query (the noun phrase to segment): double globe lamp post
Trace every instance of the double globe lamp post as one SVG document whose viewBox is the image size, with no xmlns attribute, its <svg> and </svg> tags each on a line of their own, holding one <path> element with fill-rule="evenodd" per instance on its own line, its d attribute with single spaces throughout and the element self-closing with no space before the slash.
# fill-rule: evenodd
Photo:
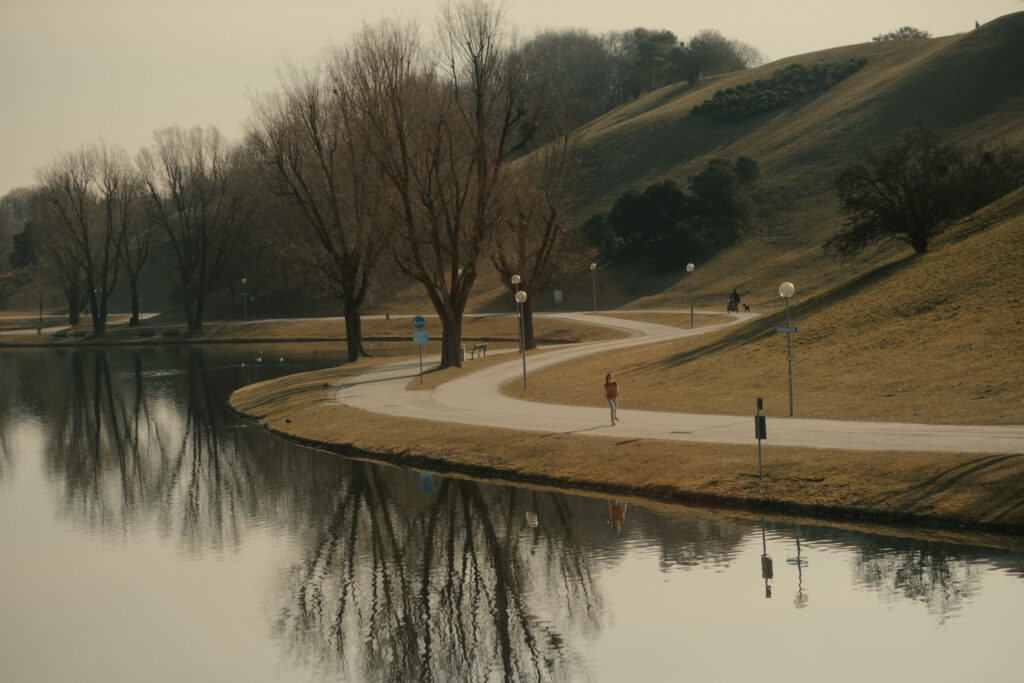
<svg viewBox="0 0 1024 683">
<path fill-rule="evenodd" d="M 527 292 L 518 290 L 521 279 L 518 274 L 514 274 L 511 278 L 511 282 L 516 287 L 515 298 L 517 306 L 517 313 L 519 333 L 519 349 L 522 357 L 523 371 L 523 388 L 525 391 L 527 387 L 526 372 L 526 361 L 525 348 L 524 325 L 522 306 L 527 300 Z"/>
</svg>

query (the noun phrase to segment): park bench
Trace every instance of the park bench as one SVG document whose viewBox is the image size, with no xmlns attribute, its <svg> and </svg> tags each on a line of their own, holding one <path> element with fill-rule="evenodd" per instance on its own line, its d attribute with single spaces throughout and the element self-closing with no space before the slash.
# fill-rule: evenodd
<svg viewBox="0 0 1024 683">
<path fill-rule="evenodd" d="M 478 353 L 483 357 L 486 357 L 487 343 L 478 343 L 473 346 L 471 352 L 471 359 L 475 359 Z"/>
</svg>

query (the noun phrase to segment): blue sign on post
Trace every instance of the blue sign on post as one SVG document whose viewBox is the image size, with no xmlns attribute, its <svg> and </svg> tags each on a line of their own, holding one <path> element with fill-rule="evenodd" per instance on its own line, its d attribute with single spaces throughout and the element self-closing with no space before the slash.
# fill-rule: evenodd
<svg viewBox="0 0 1024 683">
<path fill-rule="evenodd" d="M 429 341 L 429 334 L 425 331 L 415 331 L 413 334 L 413 343 L 416 345 L 426 345 Z"/>
<path fill-rule="evenodd" d="M 425 319 L 421 316 L 418 315 L 413 318 L 413 327 L 418 330 L 425 328 L 426 323 Z"/>
</svg>

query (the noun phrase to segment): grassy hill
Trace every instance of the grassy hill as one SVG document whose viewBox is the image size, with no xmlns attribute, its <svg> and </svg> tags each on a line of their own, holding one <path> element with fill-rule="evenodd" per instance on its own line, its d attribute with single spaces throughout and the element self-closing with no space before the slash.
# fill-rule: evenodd
<svg viewBox="0 0 1024 683">
<path fill-rule="evenodd" d="M 752 231 L 741 243 L 707 263 L 698 263 L 693 282 L 698 305 L 722 307 L 728 292 L 735 286 L 755 308 L 777 304 L 777 285 L 786 279 L 795 283 L 799 297 L 819 293 L 902 254 L 891 245 L 849 262 L 834 263 L 821 253 L 821 244 L 842 225 L 832 184 L 836 171 L 870 149 L 890 146 L 918 121 L 962 144 L 1024 142 L 1024 13 L 1018 13 L 1000 18 L 966 34 L 932 39 L 864 43 L 792 57 L 753 69 L 707 78 L 692 87 L 682 83 L 664 88 L 605 114 L 582 129 L 581 172 L 576 210 L 579 220 L 608 209 L 624 191 L 670 178 L 682 186 L 712 157 L 750 156 L 761 164 L 760 212 Z M 868 65 L 826 92 L 799 100 L 785 108 L 740 122 L 719 122 L 704 116 L 689 116 L 691 109 L 718 91 L 767 77 L 789 65 L 844 61 L 866 57 Z M 652 273 L 645 263 L 598 271 L 599 306 L 687 306 L 689 294 L 681 263 L 678 273 Z M 589 308 L 592 280 L 583 262 L 576 277 L 558 285 L 565 291 L 566 308 Z M 489 308 L 507 297 L 494 280 L 483 280 L 470 307 Z M 541 308 L 554 308 L 551 292 L 537 295 Z"/>
<path fill-rule="evenodd" d="M 920 257 L 907 256 L 840 283 L 827 292 L 804 299 L 792 308 L 792 319 L 799 331 L 793 336 L 795 415 L 808 418 L 861 419 L 942 423 L 1020 424 L 1024 419 L 1024 261 L 1024 187 L 968 219 L 940 239 L 929 253 Z M 601 376 L 612 370 L 628 389 L 629 407 L 665 411 L 752 414 L 755 397 L 764 397 L 769 415 L 787 415 L 788 401 L 785 335 L 774 333 L 774 327 L 786 323 L 780 306 L 772 313 L 714 339 L 672 343 L 579 362 L 541 373 L 532 379 L 528 399 L 593 405 Z"/>
<path fill-rule="evenodd" d="M 890 146 L 918 121 L 965 145 L 1024 141 L 1024 12 L 999 19 L 967 34 L 934 39 L 855 45 L 787 59 L 754 70 L 666 88 L 603 116 L 584 129 L 583 211 L 606 210 L 623 191 L 669 177 L 682 184 L 711 157 L 752 156 L 762 164 L 763 209 L 753 233 L 708 263 L 699 263 L 693 277 L 697 305 L 723 309 L 727 293 L 736 286 L 762 318 L 710 342 L 679 343 L 552 370 L 532 381 L 529 399 L 592 404 L 594 379 L 614 370 L 630 387 L 630 407 L 693 412 L 751 413 L 755 396 L 763 396 L 773 415 L 787 409 L 785 338 L 772 330 L 785 322 L 777 285 L 787 279 L 797 286 L 793 306 L 797 416 L 958 423 L 1024 423 L 1024 188 L 969 217 L 936 240 L 931 253 L 916 258 L 910 249 L 889 245 L 838 264 L 823 256 L 820 244 L 842 224 L 832 186 L 835 171 L 869 148 Z M 688 113 L 717 90 L 764 78 L 789 64 L 836 61 L 867 57 L 867 66 L 825 93 L 743 122 L 718 122 Z M 598 270 L 599 307 L 686 308 L 690 297 L 682 262 L 677 273 L 656 273 L 639 264 Z M 568 287 L 578 309 L 590 307 L 592 280 L 582 263 L 580 275 Z"/>
</svg>

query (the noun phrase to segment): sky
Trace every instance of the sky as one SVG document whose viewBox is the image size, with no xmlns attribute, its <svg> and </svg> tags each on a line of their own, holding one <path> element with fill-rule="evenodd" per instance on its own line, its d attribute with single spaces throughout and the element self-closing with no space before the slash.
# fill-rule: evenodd
<svg viewBox="0 0 1024 683">
<path fill-rule="evenodd" d="M 372 23 L 383 17 L 417 18 L 424 30 L 432 28 L 440 4 L 429 0 L 0 0 L 0 194 L 36 183 L 36 173 L 60 154 L 103 140 L 133 154 L 151 142 L 154 131 L 169 126 L 215 126 L 231 138 L 239 138 L 250 115 L 252 96 L 274 90 L 279 69 L 289 61 L 301 65 L 317 59 L 330 45 L 343 45 L 364 22 Z M 507 17 L 523 37 L 547 28 L 583 28 L 597 34 L 638 27 L 672 30 L 682 41 L 707 27 L 759 49 L 769 61 L 822 49 L 870 41 L 873 36 L 910 25 L 939 37 L 964 32 L 1005 14 L 1024 10 L 1024 0 L 975 0 L 971 3 L 936 0 L 723 0 L 685 4 L 676 0 L 505 0 Z"/>
</svg>

